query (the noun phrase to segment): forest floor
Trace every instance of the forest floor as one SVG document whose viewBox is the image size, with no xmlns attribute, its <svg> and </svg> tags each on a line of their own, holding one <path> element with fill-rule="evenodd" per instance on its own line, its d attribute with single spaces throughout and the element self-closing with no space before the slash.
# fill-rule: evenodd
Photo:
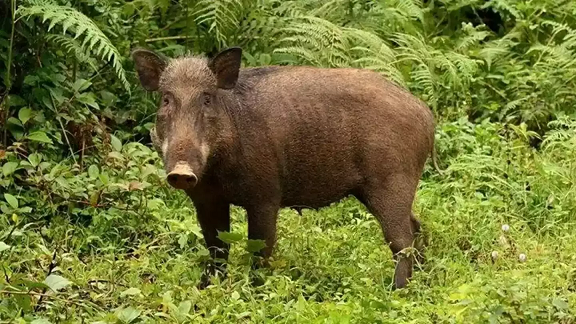
<svg viewBox="0 0 576 324">
<path fill-rule="evenodd" d="M 191 203 L 182 194 L 172 201 L 151 201 L 141 221 L 156 225 L 148 231 L 133 232 L 121 242 L 102 242 L 97 231 L 105 226 L 95 221 L 82 228 L 55 218 L 47 231 L 62 242 L 59 249 L 57 268 L 51 270 L 51 287 L 61 285 L 58 294 L 47 291 L 44 297 L 32 296 L 38 311 L 25 317 L 39 323 L 115 323 L 158 322 L 225 323 L 576 323 L 576 241 L 574 228 L 575 128 L 549 133 L 538 151 L 531 147 L 521 129 L 504 131 L 503 125 L 487 123 L 476 125 L 461 120 L 443 124 L 438 133 L 438 144 L 444 174 L 438 174 L 428 165 L 420 185 L 414 209 L 428 239 L 425 263 L 417 265 L 412 281 L 405 289 L 391 291 L 394 264 L 377 221 L 355 200 L 350 198 L 316 211 L 304 209 L 303 216 L 288 208 L 280 211 L 278 243 L 270 269 L 250 270 L 246 245 L 245 210 L 233 207 L 232 245 L 228 277 L 202 290 L 196 289 L 201 273 L 201 262 L 207 255 Z M 42 277 L 50 267 L 52 252 L 39 244 L 31 244 L 19 252 L 20 262 L 36 264 L 29 269 L 30 277 Z M 259 276 L 265 281 L 261 286 L 252 285 L 252 276 Z"/>
</svg>

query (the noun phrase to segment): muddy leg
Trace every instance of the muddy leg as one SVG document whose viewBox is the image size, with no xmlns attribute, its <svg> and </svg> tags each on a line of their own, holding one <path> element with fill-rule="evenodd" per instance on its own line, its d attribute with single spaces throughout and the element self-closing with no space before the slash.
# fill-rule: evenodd
<svg viewBox="0 0 576 324">
<path fill-rule="evenodd" d="M 381 183 L 366 190 L 364 200 L 368 209 L 378 220 L 383 230 L 385 239 L 391 250 L 397 263 L 394 278 L 394 288 L 403 288 L 412 276 L 413 266 L 413 255 L 405 255 L 406 249 L 412 246 L 414 240 L 415 234 L 419 228 L 419 223 L 413 216 L 411 211 L 416 185 L 406 177 L 398 175 L 390 178 L 384 183 Z"/>
<path fill-rule="evenodd" d="M 226 262 L 228 258 L 229 249 L 229 245 L 217 238 L 218 231 L 230 231 L 230 221 L 229 204 L 223 204 L 195 203 L 195 205 L 199 222 L 201 226 L 203 235 L 206 243 L 206 246 L 210 252 L 211 260 L 206 265 L 198 288 L 202 289 L 210 284 L 210 276 L 218 274 L 225 275 L 226 269 Z"/>
</svg>

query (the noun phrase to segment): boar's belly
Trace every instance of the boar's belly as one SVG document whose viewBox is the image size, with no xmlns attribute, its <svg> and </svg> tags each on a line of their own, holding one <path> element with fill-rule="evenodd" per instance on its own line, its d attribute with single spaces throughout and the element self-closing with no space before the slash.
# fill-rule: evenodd
<svg viewBox="0 0 576 324">
<path fill-rule="evenodd" d="M 310 154 L 306 156 L 300 156 L 287 163 L 281 184 L 282 192 L 282 204 L 286 206 L 301 205 L 313 208 L 323 207 L 339 200 L 354 192 L 354 190 L 360 186 L 362 178 L 352 156 L 346 154 L 326 155 L 316 152 L 316 154 Z"/>
</svg>

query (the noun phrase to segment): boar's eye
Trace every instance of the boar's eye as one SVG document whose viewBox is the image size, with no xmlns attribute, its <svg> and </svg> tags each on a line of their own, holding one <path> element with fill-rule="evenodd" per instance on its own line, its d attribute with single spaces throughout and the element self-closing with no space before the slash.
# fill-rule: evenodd
<svg viewBox="0 0 576 324">
<path fill-rule="evenodd" d="M 165 106 L 169 105 L 170 103 L 170 99 L 169 95 L 163 95 L 162 98 L 162 105 Z"/>
<path fill-rule="evenodd" d="M 205 92 L 204 94 L 203 92 L 203 102 L 204 106 L 209 106 L 211 104 L 212 98 L 210 94 Z"/>
</svg>

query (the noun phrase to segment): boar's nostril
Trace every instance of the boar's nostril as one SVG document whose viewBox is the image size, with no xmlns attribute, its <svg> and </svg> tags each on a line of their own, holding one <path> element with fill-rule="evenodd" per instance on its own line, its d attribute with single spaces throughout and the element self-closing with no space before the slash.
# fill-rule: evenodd
<svg viewBox="0 0 576 324">
<path fill-rule="evenodd" d="M 197 177 L 193 174 L 174 174 L 172 173 L 168 175 L 167 180 L 170 185 L 177 189 L 187 189 L 192 187 L 196 184 L 197 180 Z"/>
<path fill-rule="evenodd" d="M 167 180 L 169 184 L 173 187 L 177 189 L 188 189 L 196 185 L 198 179 L 196 175 L 192 171 L 190 167 L 186 163 L 179 162 L 171 172 L 167 176 Z"/>
</svg>

